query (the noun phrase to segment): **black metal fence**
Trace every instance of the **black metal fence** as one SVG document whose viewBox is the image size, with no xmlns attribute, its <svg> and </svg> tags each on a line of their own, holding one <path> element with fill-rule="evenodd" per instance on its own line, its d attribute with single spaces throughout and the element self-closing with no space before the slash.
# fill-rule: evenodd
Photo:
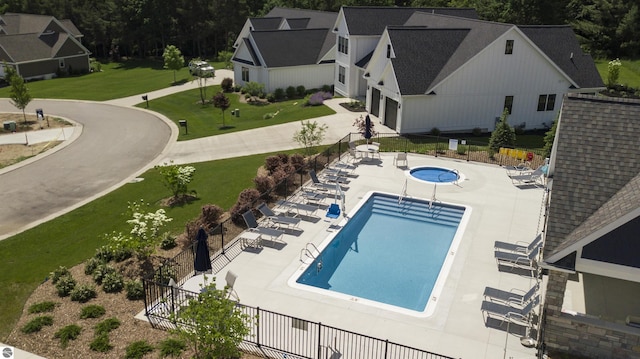
<svg viewBox="0 0 640 359">
<path fill-rule="evenodd" d="M 258 320 L 245 341 L 260 348 L 264 347 L 306 358 L 406 358 L 427 359 L 448 357 L 384 340 L 257 308 L 240 305 L 243 311 L 253 317 L 257 315 Z M 514 165 L 527 160 L 533 168 L 544 163 L 544 158 L 539 151 L 524 149 L 512 149 L 490 156 L 487 144 L 459 139 L 455 150 L 449 149 L 450 138 L 433 136 L 399 136 L 391 134 L 380 134 L 369 140 L 379 142 L 381 152 L 407 152 L 504 165 Z M 168 329 L 175 326 L 170 320 L 171 316 L 197 294 L 178 288 L 194 274 L 195 243 L 164 263 L 143 279 L 145 294 L 145 311 L 152 325 Z M 316 156 L 301 169 L 291 174 L 280 183 L 261 195 L 258 201 L 280 197 L 285 199 L 306 182 L 308 169 L 321 170 L 329 163 L 344 156 L 349 151 L 349 142 L 364 143 L 365 139 L 359 134 L 349 134 Z M 236 237 L 241 230 L 229 217 L 209 232 L 208 243 L 212 257 L 213 273 L 217 273 L 243 251 Z M 171 278 L 176 284 L 175 288 L 169 285 Z M 342 356 L 332 356 L 338 352 Z M 258 204 L 253 202 L 251 208 Z"/>
</svg>

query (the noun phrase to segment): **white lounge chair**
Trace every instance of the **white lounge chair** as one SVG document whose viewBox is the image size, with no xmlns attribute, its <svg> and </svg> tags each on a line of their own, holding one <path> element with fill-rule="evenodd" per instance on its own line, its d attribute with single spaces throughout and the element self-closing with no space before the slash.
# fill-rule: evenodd
<svg viewBox="0 0 640 359">
<path fill-rule="evenodd" d="M 314 170 L 310 170 L 310 175 L 315 184 L 316 180 L 317 179 L 321 179 L 327 182 L 337 182 L 343 184 L 348 184 L 349 180 L 345 177 L 334 175 L 323 173 L 322 173 L 318 175 Z M 319 180 L 317 181 L 320 182 Z"/>
<path fill-rule="evenodd" d="M 511 176 L 510 177 L 513 183 L 517 185 L 524 185 L 528 184 L 533 185 L 537 187 L 540 186 L 544 186 L 545 166 L 544 165 L 539 167 L 535 170 L 529 173 L 527 173 Z"/>
<path fill-rule="evenodd" d="M 301 215 L 300 211 L 305 212 L 305 216 L 313 216 L 315 212 L 318 208 L 318 206 L 314 206 L 306 204 L 282 200 L 280 200 L 276 203 L 280 206 L 283 207 L 288 211 L 295 210 L 298 215 Z"/>
<path fill-rule="evenodd" d="M 508 291 L 490 287 L 486 287 L 483 295 L 485 300 L 501 302 L 512 306 L 515 305 L 522 307 L 529 303 L 530 299 L 531 301 L 537 293 L 539 289 L 539 285 L 537 282 L 532 288 L 527 291 L 522 290 L 514 288 Z"/>
<path fill-rule="evenodd" d="M 233 272 L 229 270 L 226 274 L 225 277 L 226 284 L 225 288 L 227 291 L 227 297 L 229 300 L 232 296 L 235 300 L 239 302 L 241 300 L 240 299 L 237 293 L 234 288 L 235 282 L 237 278 L 237 275 Z"/>
<path fill-rule="evenodd" d="M 514 307 L 490 301 L 483 301 L 481 307 L 482 312 L 486 314 L 489 317 L 498 317 L 503 323 L 505 321 L 518 324 L 522 324 L 528 327 L 531 326 L 531 319 L 534 308 L 539 302 L 539 297 L 535 296 L 531 301 L 521 308 Z"/>
<path fill-rule="evenodd" d="M 494 246 L 495 250 L 515 252 L 524 253 L 529 254 L 535 247 L 539 246 L 542 241 L 542 234 L 540 234 L 529 243 L 519 241 L 519 242 L 514 243 L 495 241 Z"/>
<path fill-rule="evenodd" d="M 318 177 L 315 171 L 310 169 L 309 173 L 312 181 L 312 186 L 315 188 L 327 191 L 336 191 L 337 184 L 333 183 L 321 182 Z M 344 185 L 340 185 L 341 187 Z"/>
<path fill-rule="evenodd" d="M 270 222 L 277 227 L 286 227 L 290 229 L 298 227 L 301 220 L 300 218 L 285 216 L 278 215 L 271 210 L 265 203 L 261 203 L 257 208 L 265 217 Z"/>
<path fill-rule="evenodd" d="M 285 244 L 283 237 L 285 233 L 281 230 L 269 227 L 260 226 L 257 222 L 256 218 L 251 210 L 250 210 L 242 214 L 244 220 L 248 228 L 247 231 L 256 233 L 260 235 L 260 239 L 264 239 L 261 237 L 265 236 L 269 237 L 270 240 L 275 241 L 279 241 Z"/>
<path fill-rule="evenodd" d="M 407 152 L 400 152 L 398 153 L 397 153 L 394 159 L 394 165 L 398 166 L 399 168 L 399 162 L 404 162 L 404 166 L 408 166 Z"/>
</svg>

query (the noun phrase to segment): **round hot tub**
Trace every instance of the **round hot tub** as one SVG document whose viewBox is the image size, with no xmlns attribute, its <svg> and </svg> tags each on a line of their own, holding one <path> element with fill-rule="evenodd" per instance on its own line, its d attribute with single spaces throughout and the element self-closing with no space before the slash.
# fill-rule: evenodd
<svg viewBox="0 0 640 359">
<path fill-rule="evenodd" d="M 457 170 L 439 167 L 423 166 L 415 167 L 408 170 L 408 175 L 417 180 L 429 183 L 446 184 L 457 183 L 463 179 L 461 175 Z"/>
</svg>

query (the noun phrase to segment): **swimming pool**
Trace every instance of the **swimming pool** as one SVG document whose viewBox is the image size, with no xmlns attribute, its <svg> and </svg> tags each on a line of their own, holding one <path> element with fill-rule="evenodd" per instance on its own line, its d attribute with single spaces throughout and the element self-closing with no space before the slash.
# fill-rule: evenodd
<svg viewBox="0 0 640 359">
<path fill-rule="evenodd" d="M 454 169 L 440 167 L 424 166 L 411 168 L 407 172 L 408 176 L 416 180 L 424 182 L 442 184 L 455 184 L 465 179 L 464 176 Z"/>
<path fill-rule="evenodd" d="M 340 231 L 327 237 L 318 248 L 319 253 L 308 247 L 310 254 L 302 253 L 302 259 L 308 258 L 290 279 L 289 284 L 294 287 L 414 316 L 428 316 L 432 314 L 441 291 L 471 212 L 471 207 L 438 202 L 431 204 L 427 199 L 403 198 L 400 202 L 397 195 L 379 192 L 369 192 L 352 212 Z"/>
</svg>

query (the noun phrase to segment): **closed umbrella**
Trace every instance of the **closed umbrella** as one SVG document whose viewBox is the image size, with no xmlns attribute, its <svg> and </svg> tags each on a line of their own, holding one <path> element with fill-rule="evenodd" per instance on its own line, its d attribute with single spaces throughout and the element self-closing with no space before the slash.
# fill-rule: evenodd
<svg viewBox="0 0 640 359">
<path fill-rule="evenodd" d="M 208 236 L 204 229 L 200 228 L 197 234 L 196 239 L 197 243 L 194 264 L 194 268 L 196 272 L 203 272 L 208 271 L 212 269 L 210 258 L 210 255 L 207 243 L 207 238 Z"/>
<path fill-rule="evenodd" d="M 367 114 L 365 118 L 365 125 L 364 134 L 364 138 L 367 139 L 367 143 L 368 143 L 370 138 L 372 137 L 371 120 L 368 114 Z"/>
</svg>

